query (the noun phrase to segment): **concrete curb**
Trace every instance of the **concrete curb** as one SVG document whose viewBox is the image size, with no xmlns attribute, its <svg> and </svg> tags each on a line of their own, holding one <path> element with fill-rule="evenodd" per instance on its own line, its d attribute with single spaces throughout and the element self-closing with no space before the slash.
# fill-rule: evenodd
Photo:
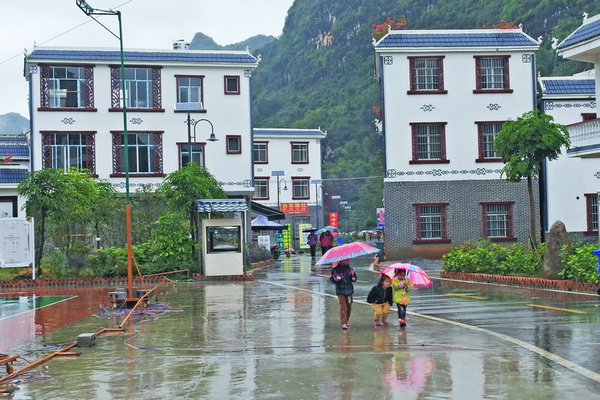
<svg viewBox="0 0 600 400">
<path fill-rule="evenodd" d="M 597 292 L 598 288 L 598 284 L 565 280 L 555 280 L 539 278 L 494 275 L 477 273 L 470 273 L 447 271 L 441 270 L 440 277 L 444 278 L 462 280 L 504 284 L 516 286 L 531 287 L 569 291 L 590 292 Z"/>
<path fill-rule="evenodd" d="M 51 280 L 39 279 L 34 280 L 30 279 L 20 279 L 0 282 L 0 288 L 20 288 L 43 287 L 68 286 L 98 286 L 121 285 L 127 285 L 127 277 L 120 277 L 118 278 L 84 278 L 62 279 L 55 279 Z M 149 277 L 144 279 L 144 283 L 156 282 L 160 281 L 162 277 Z M 141 284 L 141 279 L 137 277 L 132 280 L 137 284 Z"/>
</svg>

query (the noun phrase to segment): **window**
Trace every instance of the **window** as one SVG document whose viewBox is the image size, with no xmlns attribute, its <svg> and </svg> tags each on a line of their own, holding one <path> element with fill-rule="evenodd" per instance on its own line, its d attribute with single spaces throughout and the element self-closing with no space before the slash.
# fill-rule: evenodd
<svg viewBox="0 0 600 400">
<path fill-rule="evenodd" d="M 411 94 L 446 94 L 448 90 L 444 90 L 443 63 L 444 56 L 436 56 L 434 57 L 408 57 L 410 70 L 410 90 L 406 93 Z"/>
<path fill-rule="evenodd" d="M 204 144 L 200 143 L 191 143 L 191 161 L 201 166 L 204 166 Z M 178 143 L 179 153 L 179 162 L 180 168 L 184 166 L 190 162 L 189 145 L 188 143 Z"/>
<path fill-rule="evenodd" d="M 138 176 L 151 176 L 162 175 L 163 170 L 162 141 L 162 132 L 136 132 L 128 131 L 128 138 L 129 173 Z M 113 136 L 113 174 L 110 176 L 121 176 L 125 174 L 125 169 L 123 157 L 124 147 L 124 136 L 123 132 L 112 132 Z"/>
<path fill-rule="evenodd" d="M 308 153 L 308 142 L 291 142 L 292 160 L 292 164 L 308 164 L 309 160 Z"/>
<path fill-rule="evenodd" d="M 269 199 L 269 178 L 262 178 L 255 177 L 254 183 L 255 191 L 254 195 L 254 199 L 266 200 Z"/>
<path fill-rule="evenodd" d="M 239 95 L 240 93 L 240 77 L 238 76 L 225 76 L 224 79 L 224 93 L 227 95 Z"/>
<path fill-rule="evenodd" d="M 242 153 L 241 142 L 241 136 L 235 135 L 227 135 L 226 138 L 226 153 L 229 154 L 240 154 Z"/>
<path fill-rule="evenodd" d="M 586 200 L 586 211 L 587 229 L 586 233 L 591 233 L 598 234 L 598 193 L 592 194 L 585 194 Z"/>
<path fill-rule="evenodd" d="M 581 114 L 582 118 L 582 121 L 586 121 L 595 119 L 597 118 L 597 114 L 595 113 L 583 113 Z"/>
<path fill-rule="evenodd" d="M 177 103 L 191 104 L 189 103 L 196 103 L 198 107 L 192 111 L 204 110 L 203 101 L 203 76 L 176 76 L 177 86 Z"/>
<path fill-rule="evenodd" d="M 445 123 L 433 123 L 429 124 L 415 123 L 411 123 L 412 135 L 412 148 L 413 158 L 409 163 L 446 163 L 450 162 L 446 158 L 445 131 Z"/>
<path fill-rule="evenodd" d="M 50 132 L 42 131 L 42 168 L 54 168 L 66 171 L 71 168 L 89 170 L 95 174 L 95 132 Z"/>
<path fill-rule="evenodd" d="M 292 193 L 293 199 L 310 199 L 309 184 L 309 177 L 303 178 L 298 177 L 294 178 L 293 176 L 292 181 Z"/>
<path fill-rule="evenodd" d="M 446 215 L 447 203 L 432 203 L 430 204 L 414 204 L 416 235 L 415 243 L 432 242 L 451 242 L 447 237 L 447 219 Z"/>
<path fill-rule="evenodd" d="M 308 216 L 299 216 L 293 218 L 294 224 L 294 237 L 295 239 L 299 239 L 302 237 L 302 233 L 299 226 L 303 224 L 310 225 L 310 217 Z"/>
<path fill-rule="evenodd" d="M 93 81 L 93 67 L 89 66 L 41 66 L 40 83 L 40 110 L 63 109 L 89 111 L 95 111 L 94 106 Z"/>
<path fill-rule="evenodd" d="M 162 102 L 161 97 L 161 72 L 160 68 L 154 67 L 125 67 L 125 83 L 127 91 L 126 95 L 128 108 L 136 110 L 143 110 L 164 111 L 161 107 Z M 111 111 L 121 111 L 121 88 L 120 67 L 111 67 Z"/>
<path fill-rule="evenodd" d="M 476 122 L 478 130 L 478 157 L 477 162 L 501 161 L 501 159 L 494 150 L 494 141 L 497 135 L 501 130 L 503 122 Z"/>
<path fill-rule="evenodd" d="M 0 218 L 9 218 L 18 216 L 18 201 L 17 196 L 0 196 Z"/>
<path fill-rule="evenodd" d="M 507 239 L 515 240 L 513 232 L 513 202 L 507 202 L 501 203 L 497 202 L 481 203 L 482 211 L 482 235 L 492 240 Z"/>
<path fill-rule="evenodd" d="M 254 142 L 253 150 L 254 152 L 253 156 L 254 158 L 254 163 L 260 164 L 264 164 L 268 163 L 268 142 Z"/>
<path fill-rule="evenodd" d="M 513 93 L 512 89 L 510 89 L 509 70 L 509 56 L 485 57 L 479 56 L 475 56 L 476 68 L 476 90 L 472 91 L 475 93 Z"/>
</svg>

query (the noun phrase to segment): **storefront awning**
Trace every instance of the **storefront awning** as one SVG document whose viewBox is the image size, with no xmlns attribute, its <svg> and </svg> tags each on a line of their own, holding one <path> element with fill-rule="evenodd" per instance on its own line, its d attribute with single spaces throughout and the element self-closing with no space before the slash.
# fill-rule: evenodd
<svg viewBox="0 0 600 400">
<path fill-rule="evenodd" d="M 196 208 L 197 212 L 229 212 L 227 211 L 235 212 L 248 211 L 248 207 L 245 200 L 235 199 L 200 199 L 196 201 Z"/>
<path fill-rule="evenodd" d="M 258 203 L 251 200 L 250 204 L 250 208 L 252 212 L 266 216 L 268 220 L 276 220 L 285 219 L 285 214 L 278 210 Z"/>
</svg>

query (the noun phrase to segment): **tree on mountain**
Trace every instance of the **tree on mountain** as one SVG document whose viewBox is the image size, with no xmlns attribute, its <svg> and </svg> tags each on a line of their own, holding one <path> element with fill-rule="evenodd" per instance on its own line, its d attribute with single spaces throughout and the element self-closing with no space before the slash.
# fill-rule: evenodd
<svg viewBox="0 0 600 400">
<path fill-rule="evenodd" d="M 537 242 L 534 197 L 532 180 L 538 177 L 541 169 L 541 164 L 544 159 L 553 160 L 557 159 L 561 152 L 562 147 L 570 145 L 569 135 L 567 130 L 563 125 L 555 123 L 553 117 L 536 111 L 525 112 L 519 119 L 506 121 L 494 141 L 494 149 L 505 164 L 502 170 L 502 175 L 506 176 L 508 182 L 519 182 L 523 178 L 527 178 L 527 185 L 529 197 L 530 225 L 530 237 L 533 247 L 536 248 Z"/>
</svg>

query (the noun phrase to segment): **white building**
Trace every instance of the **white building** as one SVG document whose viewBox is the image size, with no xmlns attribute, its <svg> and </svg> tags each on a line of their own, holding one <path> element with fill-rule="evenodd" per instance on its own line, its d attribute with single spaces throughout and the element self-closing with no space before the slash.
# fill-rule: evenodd
<svg viewBox="0 0 600 400">
<path fill-rule="evenodd" d="M 546 209 L 542 211 L 546 216 L 544 227 L 547 232 L 552 223 L 559 220 L 563 222 L 571 236 L 580 240 L 596 240 L 598 235 L 597 228 L 597 219 L 593 210 L 596 204 L 600 170 L 597 158 L 568 156 L 568 149 L 564 148 L 558 160 L 545 163 L 545 199 Z M 586 124 L 596 119 L 596 104 L 595 81 L 593 71 L 566 77 L 542 77 L 538 79 L 540 91 L 540 107 L 542 112 L 553 117 L 555 122 L 573 127 L 578 126 L 582 123 Z"/>
<path fill-rule="evenodd" d="M 567 176 L 562 175 L 562 179 L 575 179 L 582 184 L 575 193 L 564 193 L 571 197 L 580 197 L 580 201 L 576 209 L 571 211 L 578 214 L 579 222 L 573 226 L 566 226 L 569 231 L 582 229 L 581 217 L 583 205 L 583 196 L 585 196 L 585 210 L 586 220 L 584 232 L 591 234 L 598 233 L 598 193 L 600 189 L 600 165 L 597 161 L 600 156 L 600 118 L 589 119 L 567 126 L 571 140 L 571 146 L 566 151 L 566 157 L 579 160 L 577 165 L 586 165 L 581 177 L 574 178 L 572 174 Z M 589 114 L 595 113 L 597 118 L 598 114 L 597 98 L 600 98 L 600 14 L 590 18 L 584 19 L 583 24 L 557 46 L 558 54 L 566 58 L 594 64 L 595 80 L 595 99 L 594 106 L 590 107 Z"/>
<path fill-rule="evenodd" d="M 493 150 L 493 140 L 505 121 L 536 109 L 535 52 L 540 44 L 519 29 L 484 29 L 480 30 L 407 30 L 391 31 L 375 44 L 376 77 L 380 80 L 384 142 L 384 175 L 385 245 L 388 257 L 401 258 L 412 256 L 437 257 L 467 240 L 487 237 L 495 241 L 528 241 L 528 199 L 525 183 L 507 183 L 500 175 L 503 164 Z"/>
<path fill-rule="evenodd" d="M 18 196 L 17 187 L 20 182 L 25 179 L 29 170 L 29 146 L 26 135 L 21 134 L 17 135 L 0 135 L 0 218 L 13 217 L 26 217 L 26 212 L 22 208 L 25 202 L 24 198 Z"/>
<path fill-rule="evenodd" d="M 327 134 L 319 129 L 296 129 L 254 128 L 254 181 L 255 191 L 253 200 L 258 203 L 281 211 L 285 214 L 286 218 L 277 222 L 291 224 L 295 249 L 299 247 L 300 230 L 298 225 L 307 224 L 315 226 L 320 226 L 324 225 L 322 210 L 321 171 L 321 141 Z"/>
<path fill-rule="evenodd" d="M 206 167 L 221 183 L 228 194 L 250 196 L 254 190 L 252 186 L 252 150 L 250 84 L 251 74 L 260 61 L 247 52 L 171 50 L 124 50 L 126 89 L 126 121 L 128 137 L 130 191 L 144 185 L 159 186 L 165 175 L 180 168 L 191 159 Z M 120 51 L 113 49 L 37 48 L 26 54 L 26 76 L 30 84 L 33 168 L 87 168 L 98 177 L 110 180 L 118 190 L 125 191 L 124 140 L 124 119 L 120 73 Z M 209 141 L 213 129 L 217 141 Z"/>
</svg>

